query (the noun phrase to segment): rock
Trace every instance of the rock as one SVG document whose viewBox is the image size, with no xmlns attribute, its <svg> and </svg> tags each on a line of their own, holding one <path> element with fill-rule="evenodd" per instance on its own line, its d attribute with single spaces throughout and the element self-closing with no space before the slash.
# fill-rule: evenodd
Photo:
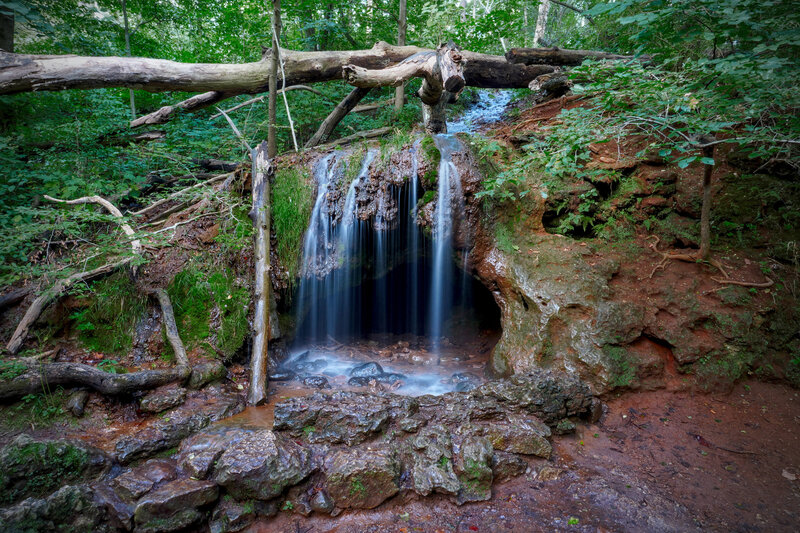
<svg viewBox="0 0 800 533">
<path fill-rule="evenodd" d="M 417 418 L 411 417 L 404 417 L 398 421 L 398 425 L 402 431 L 409 433 L 414 433 L 418 431 L 420 427 L 424 425 L 425 421 Z"/>
<path fill-rule="evenodd" d="M 589 423 L 598 423 L 604 414 L 603 403 L 600 399 L 595 397 L 596 398 L 592 398 L 589 414 Z"/>
<path fill-rule="evenodd" d="M 375 381 L 375 378 L 371 377 L 352 377 L 348 379 L 348 384 L 355 387 L 366 387 L 370 385 L 370 383 Z"/>
<path fill-rule="evenodd" d="M 301 379 L 301 381 L 305 386 L 310 387 L 321 389 L 327 389 L 331 388 L 327 378 L 320 376 L 308 376 Z"/>
<path fill-rule="evenodd" d="M 337 507 L 343 509 L 347 508 L 372 509 L 399 491 L 398 479 L 399 469 L 391 451 L 387 447 L 376 449 L 347 449 L 338 451 L 326 462 L 325 469 L 327 491 Z"/>
<path fill-rule="evenodd" d="M 384 374 L 383 369 L 380 364 L 373 362 L 370 362 L 357 365 L 350 370 L 349 375 L 352 377 L 376 377 Z"/>
<path fill-rule="evenodd" d="M 550 481 L 559 479 L 563 473 L 563 470 L 555 467 L 549 466 L 543 466 L 537 470 L 536 475 L 536 479 L 543 481 Z"/>
<path fill-rule="evenodd" d="M 103 483 L 98 483 L 92 486 L 93 498 L 93 506 L 102 512 L 110 526 L 118 530 L 129 531 L 132 529 L 133 525 L 134 506 L 122 500 L 109 484 Z"/>
<path fill-rule="evenodd" d="M 140 399 L 140 410 L 151 413 L 158 413 L 181 405 L 186 400 L 186 389 L 172 385 L 161 387 L 152 390 Z"/>
<path fill-rule="evenodd" d="M 329 396 L 319 392 L 307 397 L 288 399 L 278 403 L 274 410 L 274 430 L 291 430 L 299 438 L 307 433 L 308 441 L 312 443 L 324 442 L 333 444 L 344 443 L 351 446 L 362 442 L 386 427 L 390 418 L 396 414 L 408 415 L 416 412 L 418 403 L 416 399 L 394 395 L 371 394 L 340 391 Z"/>
<path fill-rule="evenodd" d="M 493 478 L 492 462 L 493 458 L 493 446 L 486 438 L 474 436 L 467 436 L 461 443 L 455 458 L 455 468 L 460 484 L 460 488 L 457 495 L 457 503 L 460 505 L 467 502 L 484 501 L 491 498 L 491 489 Z"/>
<path fill-rule="evenodd" d="M 252 501 L 241 503 L 227 499 L 222 499 L 213 512 L 209 526 L 211 533 L 230 533 L 240 531 L 250 525 L 256 518 L 255 506 Z"/>
<path fill-rule="evenodd" d="M 138 502 L 134 514 L 134 520 L 136 524 L 136 531 L 149 532 L 165 532 L 181 530 L 201 520 L 205 514 L 198 509 L 217 500 L 219 491 L 217 486 L 209 481 L 189 479 L 179 479 L 170 482 L 154 490 L 145 496 Z"/>
<path fill-rule="evenodd" d="M 412 471 L 414 491 L 421 495 L 426 496 L 434 492 L 446 494 L 457 494 L 460 488 L 460 484 L 453 467 L 453 457 L 451 437 L 448 429 L 440 425 L 434 425 L 424 428 L 412 441 L 413 451 L 413 467 Z"/>
<path fill-rule="evenodd" d="M 168 459 L 152 459 L 122 474 L 113 480 L 111 484 L 119 496 L 123 499 L 132 502 L 137 500 L 156 486 L 165 482 L 174 480 L 177 476 L 176 461 Z"/>
<path fill-rule="evenodd" d="M 0 531 L 11 533 L 22 532 L 68 531 L 85 532 L 98 532 L 111 531 L 102 522 L 102 517 L 92 499 L 92 492 L 87 486 L 83 485 L 78 486 L 66 485 L 43 499 L 28 498 L 12 507 L 0 510 Z"/>
<path fill-rule="evenodd" d="M 321 488 L 314 493 L 310 500 L 310 505 L 312 510 L 318 512 L 328 514 L 332 512 L 335 506 L 333 501 L 326 491 Z"/>
<path fill-rule="evenodd" d="M 528 463 L 524 459 L 517 455 L 499 451 L 495 451 L 492 460 L 492 468 L 494 480 L 499 481 L 504 481 L 521 475 L 525 473 L 528 467 Z"/>
<path fill-rule="evenodd" d="M 549 427 L 531 415 L 527 417 L 511 415 L 506 421 L 495 421 L 483 427 L 483 435 L 487 437 L 495 449 L 525 455 L 534 455 L 548 459 L 553 449 L 548 439 L 551 434 Z"/>
<path fill-rule="evenodd" d="M 222 362 L 217 360 L 202 363 L 194 366 L 188 381 L 188 387 L 192 389 L 199 389 L 212 382 L 224 378 L 227 374 L 227 370 Z"/>
<path fill-rule="evenodd" d="M 467 392 L 473 390 L 478 386 L 476 383 L 466 381 L 464 382 L 460 382 L 456 384 L 455 389 L 458 392 Z"/>
<path fill-rule="evenodd" d="M 248 435 L 249 431 L 234 426 L 218 425 L 213 425 L 208 428 L 185 439 L 181 444 L 176 459 L 180 468 L 193 477 L 200 479 L 205 479 L 212 473 L 213 465 L 227 448 L 233 445 Z"/>
<path fill-rule="evenodd" d="M 372 378 L 378 382 L 388 384 L 393 384 L 399 381 L 406 379 L 406 376 L 401 374 L 395 373 L 384 373 Z"/>
<path fill-rule="evenodd" d="M 557 435 L 562 435 L 574 433 L 576 429 L 575 423 L 565 418 L 558 422 L 557 426 L 553 429 L 553 433 Z"/>
<path fill-rule="evenodd" d="M 292 370 L 298 374 L 303 373 L 313 373 L 318 372 L 322 370 L 327 367 L 328 363 L 325 359 L 318 359 L 313 361 L 304 361 L 298 362 L 292 365 Z"/>
<path fill-rule="evenodd" d="M 66 409 L 74 416 L 78 418 L 82 417 L 84 413 L 86 403 L 87 403 L 89 395 L 88 391 L 83 390 L 79 390 L 70 394 L 66 402 Z"/>
<path fill-rule="evenodd" d="M 284 488 L 297 484 L 308 476 L 312 470 L 309 450 L 293 441 L 288 439 L 269 430 L 253 430 L 226 450 L 219 459 L 213 477 L 214 481 L 225 488 L 228 493 L 239 500 L 253 499 L 268 500 L 281 494 Z"/>
<path fill-rule="evenodd" d="M 8 505 L 28 496 L 44 496 L 64 485 L 90 481 L 98 478 L 108 472 L 111 466 L 110 457 L 101 450 L 77 441 L 37 439 L 22 433 L 0 451 L 0 505 Z"/>
<path fill-rule="evenodd" d="M 121 463 L 126 464 L 138 459 L 149 457 L 156 453 L 173 447 L 179 444 L 183 439 L 207 426 L 211 421 L 210 417 L 203 413 L 192 413 L 188 411 L 176 410 L 168 412 L 166 416 L 154 424 L 132 435 L 120 439 L 115 446 L 117 457 Z"/>
</svg>

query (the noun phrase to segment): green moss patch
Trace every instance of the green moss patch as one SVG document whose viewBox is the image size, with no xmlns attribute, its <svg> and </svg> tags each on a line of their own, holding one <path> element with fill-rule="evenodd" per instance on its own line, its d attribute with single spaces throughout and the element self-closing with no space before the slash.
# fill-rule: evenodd
<svg viewBox="0 0 800 533">
<path fill-rule="evenodd" d="M 276 254 L 281 264 L 288 272 L 289 283 L 293 285 L 296 281 L 302 249 L 302 240 L 313 206 L 313 188 L 307 171 L 302 171 L 293 167 L 278 170 L 272 190 L 272 218 L 276 240 Z"/>
</svg>

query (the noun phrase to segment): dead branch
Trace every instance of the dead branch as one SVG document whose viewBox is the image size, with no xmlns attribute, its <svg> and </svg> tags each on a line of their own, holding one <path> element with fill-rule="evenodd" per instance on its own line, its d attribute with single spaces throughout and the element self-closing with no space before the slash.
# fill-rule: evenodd
<svg viewBox="0 0 800 533">
<path fill-rule="evenodd" d="M 513 64 L 536 65 L 548 65 L 577 66 L 587 59 L 618 60 L 628 60 L 635 59 L 635 57 L 608 53 L 599 51 L 567 49 L 561 49 L 557 47 L 550 48 L 514 48 L 510 49 L 506 52 L 505 57 L 508 62 Z"/>
<path fill-rule="evenodd" d="M 35 322 L 49 303 L 58 298 L 73 285 L 78 282 L 87 282 L 109 274 L 114 271 L 129 264 L 133 258 L 129 257 L 120 261 L 107 264 L 89 271 L 76 273 L 59 280 L 50 288 L 46 290 L 33 301 L 18 325 L 7 345 L 7 351 L 12 354 L 17 353 L 28 334 L 30 328 Z"/>
<path fill-rule="evenodd" d="M 307 142 L 303 148 L 309 149 L 328 140 L 328 139 L 342 119 L 355 107 L 357 103 L 367 95 L 372 90 L 369 88 L 356 87 L 341 101 L 321 124 L 316 132 Z"/>
<path fill-rule="evenodd" d="M 0 400 L 12 400 L 31 394 L 42 392 L 43 387 L 53 387 L 57 386 L 74 387 L 82 386 L 91 388 L 101 393 L 111 395 L 128 394 L 178 381 L 182 382 L 190 376 L 191 369 L 185 366 L 161 370 L 145 370 L 123 374 L 112 374 L 89 365 L 77 363 L 28 363 L 24 373 L 12 379 L 0 382 Z"/>
<path fill-rule="evenodd" d="M 215 176 L 215 177 L 180 190 L 162 199 L 157 201 L 150 205 L 140 210 L 128 213 L 131 215 L 141 216 L 146 214 L 158 207 L 187 193 L 196 189 L 209 186 L 224 180 L 234 173 L 228 173 Z"/>
<path fill-rule="evenodd" d="M 15 305 L 24 299 L 30 292 L 30 288 L 21 288 L 19 289 L 13 290 L 1 296 L 0 297 L 0 312 L 4 311 L 7 308 Z"/>
<path fill-rule="evenodd" d="M 293 90 L 303 90 L 311 92 L 320 96 L 330 101 L 333 101 L 318 90 L 306 85 L 293 85 L 279 90 L 277 94 L 282 94 L 285 92 Z M 258 96 L 225 110 L 227 114 L 258 102 L 263 102 L 267 96 Z M 222 116 L 222 113 L 216 113 L 209 118 L 212 120 Z"/>
<path fill-rule="evenodd" d="M 164 289 L 156 289 L 154 293 L 160 305 L 163 315 L 163 321 L 165 328 L 167 337 L 172 347 L 175 354 L 178 367 L 189 367 L 189 362 L 188 357 L 177 328 L 171 301 L 167 293 Z"/>
<path fill-rule="evenodd" d="M 393 130 L 389 127 L 376 128 L 378 129 L 362 131 L 333 141 L 326 144 L 317 146 L 317 150 L 323 150 L 351 143 L 356 141 L 381 137 L 390 134 Z"/>
</svg>

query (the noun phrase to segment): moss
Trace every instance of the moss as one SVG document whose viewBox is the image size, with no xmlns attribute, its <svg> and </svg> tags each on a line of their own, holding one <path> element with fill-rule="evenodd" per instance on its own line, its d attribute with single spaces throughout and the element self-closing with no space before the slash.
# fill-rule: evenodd
<svg viewBox="0 0 800 533">
<path fill-rule="evenodd" d="M 437 194 L 438 193 L 434 190 L 426 190 L 419 202 L 419 205 L 422 206 L 426 205 L 431 202 L 436 198 Z"/>
<path fill-rule="evenodd" d="M 84 450 L 68 444 L 55 442 L 28 442 L 20 446 L 13 443 L 6 447 L 0 461 L 0 503 L 9 504 L 24 496 L 42 496 L 52 492 L 67 483 L 80 478 L 89 465 L 88 453 Z"/>
<path fill-rule="evenodd" d="M 351 481 L 350 493 L 352 497 L 352 495 L 363 496 L 366 494 L 366 488 L 362 481 L 357 477 L 353 478 Z"/>
<path fill-rule="evenodd" d="M 79 332 L 79 339 L 89 350 L 120 355 L 124 355 L 131 351 L 136 324 L 147 308 L 147 298 L 134 285 L 126 273 L 118 273 L 91 284 L 91 293 L 81 298 L 88 302 L 88 306 L 72 314 L 75 329 Z"/>
<path fill-rule="evenodd" d="M 277 171 L 272 189 L 272 214 L 273 232 L 276 238 L 276 254 L 280 263 L 287 271 L 290 285 L 294 285 L 298 274 L 303 235 L 313 208 L 313 189 L 308 172 L 294 167 L 286 167 Z"/>
<path fill-rule="evenodd" d="M 691 371 L 696 377 L 698 385 L 705 390 L 713 390 L 719 388 L 728 388 L 749 373 L 758 358 L 757 353 L 747 349 L 729 349 L 724 351 L 715 351 L 699 359 L 692 367 Z"/>
<path fill-rule="evenodd" d="M 358 176 L 365 158 L 367 151 L 365 144 L 361 144 L 352 151 L 348 157 L 344 172 L 337 185 L 343 195 L 346 193 L 350 185 Z"/>
<path fill-rule="evenodd" d="M 427 136 L 420 142 L 420 149 L 424 158 L 428 163 L 428 170 L 421 176 L 421 182 L 424 188 L 428 190 L 434 189 L 438 180 L 438 170 L 441 158 L 441 155 L 431 136 Z"/>
<path fill-rule="evenodd" d="M 632 384 L 636 376 L 635 369 L 631 362 L 626 349 L 622 346 L 610 345 L 604 345 L 602 349 L 608 360 L 609 366 L 611 373 L 608 384 L 612 387 L 626 387 Z"/>
</svg>

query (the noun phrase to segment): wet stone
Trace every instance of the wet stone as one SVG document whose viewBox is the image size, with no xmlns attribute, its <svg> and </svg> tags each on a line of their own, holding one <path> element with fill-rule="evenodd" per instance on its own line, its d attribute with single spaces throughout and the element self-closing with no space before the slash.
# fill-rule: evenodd
<svg viewBox="0 0 800 533">
<path fill-rule="evenodd" d="M 357 387 L 365 387 L 370 385 L 370 383 L 376 380 L 372 377 L 351 377 L 348 381 L 349 385 Z"/>
<path fill-rule="evenodd" d="M 385 374 L 380 364 L 373 362 L 369 362 L 357 365 L 350 370 L 349 375 L 356 378 L 373 378 Z"/>
<path fill-rule="evenodd" d="M 133 522 L 134 506 L 122 500 L 114 489 L 109 485 L 105 483 L 99 483 L 92 486 L 93 500 L 93 506 L 101 511 L 111 526 L 119 530 L 131 531 Z"/>
<path fill-rule="evenodd" d="M 387 448 L 365 449 L 341 450 L 337 452 L 326 462 L 325 471 L 327 480 L 326 484 L 327 490 L 336 507 L 343 509 L 347 508 L 372 509 L 399 491 L 398 479 L 400 471 L 391 450 Z"/>
<path fill-rule="evenodd" d="M 476 501 L 484 501 L 491 498 L 491 489 L 493 478 L 492 462 L 493 458 L 493 446 L 486 438 L 475 436 L 467 436 L 460 444 L 455 460 L 455 466 L 460 484 L 460 488 L 457 495 L 457 503 L 460 505 L 464 503 Z"/>
<path fill-rule="evenodd" d="M 304 386 L 311 387 L 321 389 L 330 389 L 331 387 L 328 381 L 328 379 L 322 376 L 307 376 L 300 379 Z"/>
<path fill-rule="evenodd" d="M 374 380 L 380 383 L 389 384 L 393 384 L 399 381 L 403 381 L 406 377 L 405 375 L 396 373 L 386 373 L 373 377 Z"/>
<path fill-rule="evenodd" d="M 168 459 L 152 459 L 122 474 L 113 480 L 111 484 L 114 488 L 120 497 L 128 501 L 135 501 L 156 486 L 165 482 L 173 480 L 177 477 L 176 461 Z"/>
<path fill-rule="evenodd" d="M 206 479 L 211 473 L 214 465 L 225 450 L 247 436 L 248 432 L 237 427 L 221 425 L 214 425 L 184 440 L 181 444 L 177 457 L 179 467 L 192 477 L 199 479 Z"/>
<path fill-rule="evenodd" d="M 414 466 L 412 470 L 414 491 L 423 496 L 436 492 L 446 494 L 457 494 L 460 487 L 459 481 L 453 466 L 452 442 L 449 429 L 439 425 L 433 425 L 423 429 L 412 441 Z"/>
<path fill-rule="evenodd" d="M 555 428 L 553 429 L 553 433 L 557 435 L 562 435 L 574 433 L 576 429 L 576 424 L 568 419 L 564 419 L 559 421 Z"/>
<path fill-rule="evenodd" d="M 499 420 L 483 426 L 483 435 L 487 437 L 495 449 L 513 453 L 549 458 L 553 448 L 548 440 L 551 434 L 549 427 L 534 417 L 510 416 L 505 421 Z"/>
<path fill-rule="evenodd" d="M 327 367 L 328 363 L 326 360 L 322 359 L 311 361 L 305 361 L 297 363 L 292 366 L 292 370 L 297 373 L 312 373 L 319 372 L 323 370 Z"/>
<path fill-rule="evenodd" d="M 223 498 L 214 510 L 211 516 L 209 527 L 211 533 L 230 533 L 240 531 L 250 525 L 255 520 L 256 515 L 254 502 L 250 501 L 242 503 L 225 498 Z"/>
<path fill-rule="evenodd" d="M 290 381 L 296 378 L 296 374 L 294 371 L 282 369 L 279 369 L 269 375 L 269 379 L 272 381 Z"/>
<path fill-rule="evenodd" d="M 78 418 L 83 417 L 85 410 L 85 406 L 88 400 L 89 395 L 87 391 L 83 390 L 79 390 L 70 394 L 66 402 L 66 409 L 74 416 Z"/>
<path fill-rule="evenodd" d="M 175 531 L 186 528 L 202 519 L 204 515 L 198 509 L 218 499 L 218 486 L 208 481 L 189 479 L 179 479 L 170 482 L 149 493 L 138 502 L 134 514 L 137 531 L 150 532 L 160 532 Z"/>
<path fill-rule="evenodd" d="M 196 413 L 192 414 L 186 411 L 173 411 L 155 424 L 139 432 L 121 439 L 117 443 L 115 449 L 119 461 L 125 465 L 137 459 L 149 457 L 159 452 L 173 447 L 179 444 L 183 439 L 207 426 L 212 419 L 204 413 Z"/>
<path fill-rule="evenodd" d="M 280 495 L 285 488 L 297 484 L 309 475 L 312 469 L 309 450 L 297 443 L 269 430 L 256 430 L 250 432 L 240 440 L 226 449 L 219 459 L 213 477 L 214 481 L 224 487 L 229 494 L 240 500 L 254 499 L 267 500 Z"/>
<path fill-rule="evenodd" d="M 331 513 L 335 507 L 332 499 L 325 490 L 317 490 L 310 499 L 311 510 L 322 513 Z"/>
<path fill-rule="evenodd" d="M 0 531 L 9 532 L 90 531 L 95 532 L 110 531 L 102 523 L 103 518 L 92 500 L 91 490 L 85 485 L 74 486 L 66 485 L 43 499 L 29 498 L 11 507 L 0 510 Z"/>
<path fill-rule="evenodd" d="M 158 413 L 181 405 L 186 400 L 186 389 L 181 387 L 169 386 L 164 387 L 160 387 L 151 391 L 140 399 L 140 410 L 151 413 Z"/>
<path fill-rule="evenodd" d="M 417 418 L 409 417 L 404 417 L 398 421 L 398 427 L 403 431 L 410 433 L 414 433 L 418 431 L 425 423 L 425 421 Z"/>
<path fill-rule="evenodd" d="M 523 458 L 518 455 L 499 451 L 495 451 L 492 460 L 492 466 L 493 476 L 496 481 L 504 481 L 525 474 L 529 464 Z"/>
</svg>

